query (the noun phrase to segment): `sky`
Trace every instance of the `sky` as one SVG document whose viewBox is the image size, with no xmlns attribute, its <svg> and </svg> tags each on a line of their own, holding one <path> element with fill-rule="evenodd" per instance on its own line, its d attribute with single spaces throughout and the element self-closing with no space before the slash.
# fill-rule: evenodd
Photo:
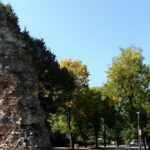
<svg viewBox="0 0 150 150">
<path fill-rule="evenodd" d="M 142 53 L 145 58 L 144 63 L 150 64 L 150 8 L 150 0 L 1 0 L 5 4 L 10 3 L 19 18 L 19 24 L 22 30 L 26 27 L 27 31 L 29 31 L 30 35 L 37 38 L 43 38 L 46 43 L 47 47 L 56 55 L 56 59 L 59 61 L 66 58 L 77 59 L 81 60 L 83 64 L 87 65 L 88 70 L 90 74 L 89 79 L 90 79 L 89 83 L 90 87 L 97 86 L 102 86 L 107 80 L 107 71 L 112 63 L 112 58 L 119 55 L 119 48 L 126 48 L 130 46 L 134 46 L 139 47 L 143 49 Z"/>
</svg>

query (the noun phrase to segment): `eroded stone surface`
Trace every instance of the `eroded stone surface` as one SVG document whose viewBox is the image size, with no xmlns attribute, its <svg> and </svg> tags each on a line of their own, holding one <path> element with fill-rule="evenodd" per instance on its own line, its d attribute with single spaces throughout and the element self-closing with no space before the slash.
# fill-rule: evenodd
<svg viewBox="0 0 150 150">
<path fill-rule="evenodd" d="M 38 99 L 38 93 L 37 78 L 32 65 L 31 57 L 26 54 L 24 48 L 26 44 L 21 39 L 21 33 L 19 33 L 17 28 L 7 26 L 7 22 L 4 18 L 0 22 L 0 150 L 50 150 L 49 134 L 44 124 L 45 115 L 40 106 L 40 103 Z"/>
</svg>

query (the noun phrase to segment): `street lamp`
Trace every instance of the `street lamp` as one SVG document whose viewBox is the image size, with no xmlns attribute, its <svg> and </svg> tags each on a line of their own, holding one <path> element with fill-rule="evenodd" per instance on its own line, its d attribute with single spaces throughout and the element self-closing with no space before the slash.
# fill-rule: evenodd
<svg viewBox="0 0 150 150">
<path fill-rule="evenodd" d="M 137 112 L 137 117 L 138 121 L 137 119 L 138 123 L 138 142 L 139 150 L 141 150 L 141 135 L 140 122 L 140 112 Z"/>
</svg>

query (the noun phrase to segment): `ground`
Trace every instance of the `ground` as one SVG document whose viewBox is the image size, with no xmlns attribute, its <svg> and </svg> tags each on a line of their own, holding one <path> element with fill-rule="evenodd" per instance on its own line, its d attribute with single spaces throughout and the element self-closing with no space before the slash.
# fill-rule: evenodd
<svg viewBox="0 0 150 150">
<path fill-rule="evenodd" d="M 77 150 L 99 150 L 99 149 L 103 150 L 105 149 L 110 150 L 138 150 L 138 147 L 132 147 L 124 145 L 122 145 L 118 147 L 112 146 L 107 146 L 107 148 L 105 148 L 101 146 L 99 147 L 101 148 L 97 149 L 93 148 L 95 147 L 90 146 L 86 148 L 82 147 L 82 146 L 78 148 L 80 149 L 74 149 Z M 66 147 L 54 147 L 53 150 L 72 150 L 70 148 Z M 143 147 L 142 149 L 144 149 Z"/>
</svg>

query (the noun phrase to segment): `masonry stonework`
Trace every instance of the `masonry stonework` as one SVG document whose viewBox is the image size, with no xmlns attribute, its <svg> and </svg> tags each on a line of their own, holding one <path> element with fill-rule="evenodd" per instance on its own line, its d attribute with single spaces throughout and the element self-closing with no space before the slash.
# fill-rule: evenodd
<svg viewBox="0 0 150 150">
<path fill-rule="evenodd" d="M 23 40 L 23 36 L 16 26 L 12 25 L 4 16 L 0 14 L 0 150 L 51 150 L 51 145 L 49 139 L 49 133 L 44 123 L 45 115 L 40 105 L 40 102 L 38 98 L 38 91 L 37 78 L 32 64 L 32 60 L 31 56 L 27 55 L 25 49 L 26 44 Z"/>
</svg>

